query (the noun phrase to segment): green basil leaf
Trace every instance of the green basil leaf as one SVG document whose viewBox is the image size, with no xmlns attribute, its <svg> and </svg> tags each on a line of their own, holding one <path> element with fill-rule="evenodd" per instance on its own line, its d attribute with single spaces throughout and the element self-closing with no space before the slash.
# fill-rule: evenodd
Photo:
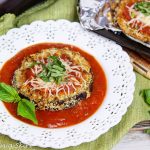
<svg viewBox="0 0 150 150">
<path fill-rule="evenodd" d="M 59 71 L 63 71 L 64 69 L 62 67 L 55 65 L 53 65 L 53 68 Z"/>
<path fill-rule="evenodd" d="M 32 121 L 36 124 L 38 124 L 38 123 L 35 112 L 35 105 L 31 102 L 29 100 L 23 99 L 20 101 L 19 101 L 17 110 L 17 114 Z"/>
<path fill-rule="evenodd" d="M 148 90 L 144 90 L 144 96 L 146 103 L 148 103 L 150 106 L 150 89 L 146 89 Z"/>
<path fill-rule="evenodd" d="M 53 77 L 49 77 L 49 80 L 50 82 L 54 82 L 55 80 Z"/>
<path fill-rule="evenodd" d="M 36 118 L 35 111 L 35 107 L 33 103 L 25 99 L 21 99 L 16 90 L 12 87 L 4 83 L 0 83 L 0 98 L 2 101 L 9 102 L 18 102 L 17 114 L 21 116 L 31 120 L 36 124 L 38 123 Z"/>
<path fill-rule="evenodd" d="M 52 73 L 51 76 L 54 77 L 60 77 L 64 75 L 65 74 L 59 73 Z"/>
<path fill-rule="evenodd" d="M 16 89 L 4 83 L 0 83 L 0 98 L 2 101 L 9 102 L 15 102 L 20 100 L 21 99 L 18 94 L 16 90 L 14 90 Z"/>
<path fill-rule="evenodd" d="M 55 82 L 58 84 L 60 84 L 62 80 L 62 77 L 55 77 Z"/>
<path fill-rule="evenodd" d="M 147 16 L 149 16 L 150 14 L 150 2 L 139 2 L 135 4 L 134 8 L 142 13 Z"/>
<path fill-rule="evenodd" d="M 65 68 L 65 67 L 62 63 L 58 58 L 57 56 L 51 56 L 48 58 L 53 60 L 53 65 L 55 65 Z"/>
<path fill-rule="evenodd" d="M 57 61 L 57 56 L 49 56 L 49 58 L 48 58 L 50 63 L 56 63 Z"/>
<path fill-rule="evenodd" d="M 49 71 L 47 74 L 48 79 L 51 75 L 51 72 Z"/>
<path fill-rule="evenodd" d="M 0 99 L 5 102 L 14 102 L 15 100 L 13 96 L 9 95 L 4 91 L 1 90 L 0 93 Z"/>
<path fill-rule="evenodd" d="M 47 64 L 47 68 L 50 72 L 52 68 L 52 65 L 49 63 Z"/>
<path fill-rule="evenodd" d="M 59 73 L 57 74 L 62 73 L 64 73 L 60 71 L 55 69 L 52 69 L 51 72 L 54 73 Z"/>
<path fill-rule="evenodd" d="M 46 70 L 45 69 L 39 74 L 37 75 L 40 77 L 48 75 L 47 74 Z"/>
<path fill-rule="evenodd" d="M 43 81 L 48 82 L 49 82 L 49 78 L 45 76 L 42 76 L 40 77 Z"/>
<path fill-rule="evenodd" d="M 144 133 L 150 134 L 150 129 L 146 129 L 145 128 Z"/>
</svg>

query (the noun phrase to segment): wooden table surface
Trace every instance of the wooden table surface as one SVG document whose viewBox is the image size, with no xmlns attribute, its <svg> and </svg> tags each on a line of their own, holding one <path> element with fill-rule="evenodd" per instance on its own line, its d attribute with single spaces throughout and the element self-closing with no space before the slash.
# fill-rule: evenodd
<svg viewBox="0 0 150 150">
<path fill-rule="evenodd" d="M 134 126 L 129 132 L 130 133 L 126 133 L 128 134 L 124 136 L 124 138 L 111 150 L 150 150 L 150 135 L 148 134 L 143 133 L 144 130 L 150 128 L 150 121 L 145 121 L 143 122 L 142 122 Z"/>
</svg>

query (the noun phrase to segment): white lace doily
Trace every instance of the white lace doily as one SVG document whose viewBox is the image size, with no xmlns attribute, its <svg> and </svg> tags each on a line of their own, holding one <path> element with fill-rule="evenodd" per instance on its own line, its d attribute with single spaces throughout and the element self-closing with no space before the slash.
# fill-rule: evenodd
<svg viewBox="0 0 150 150">
<path fill-rule="evenodd" d="M 108 87 L 106 96 L 104 101 L 102 105 L 99 109 L 94 115 L 83 122 L 79 124 L 65 128 L 55 129 L 42 128 L 29 125 L 16 119 L 10 115 L 4 106 L 2 102 L 0 102 L 0 133 L 10 136 L 13 139 L 18 140 L 25 144 L 33 146 L 47 147 L 58 148 L 64 148 L 70 146 L 75 146 L 80 144 L 84 142 L 89 142 L 94 140 L 107 131 L 112 127 L 118 123 L 127 110 L 127 107 L 131 104 L 133 97 L 135 78 L 130 60 L 127 54 L 123 51 L 121 47 L 113 42 L 107 39 L 89 31 L 84 30 L 79 23 L 74 22 L 72 23 L 68 21 L 64 20 L 52 21 L 51 20 L 46 22 L 38 21 L 34 22 L 30 25 L 25 25 L 20 28 L 16 28 L 11 30 L 5 35 L 0 37 L 0 68 L 3 63 L 19 51 L 24 48 L 28 46 L 36 43 L 47 42 L 58 42 L 70 44 L 77 46 L 91 54 L 100 62 L 106 74 Z"/>
</svg>

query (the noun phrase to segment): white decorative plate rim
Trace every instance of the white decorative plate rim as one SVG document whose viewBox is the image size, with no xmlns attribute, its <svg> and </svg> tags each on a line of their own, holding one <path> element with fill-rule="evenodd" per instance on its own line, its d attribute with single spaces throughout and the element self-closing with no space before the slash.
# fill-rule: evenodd
<svg viewBox="0 0 150 150">
<path fill-rule="evenodd" d="M 3 63 L 15 54 L 20 50 L 30 45 L 38 43 L 50 42 L 55 43 L 62 43 L 74 45 L 80 48 L 93 55 L 100 63 L 104 71 L 107 78 L 108 85 L 107 90 L 107 94 L 103 103 L 100 108 L 96 113 L 86 120 L 79 124 L 72 126 L 64 128 L 55 129 L 51 129 L 36 127 L 22 122 L 18 120 L 13 118 L 8 112 L 2 103 L 0 103 L 0 121 L 1 125 L 0 129 L 0 133 L 7 135 L 13 139 L 20 141 L 25 144 L 32 146 L 37 146 L 45 148 L 48 147 L 59 149 L 65 148 L 71 146 L 76 146 L 81 144 L 81 143 L 93 141 L 101 135 L 120 122 L 123 115 L 126 113 L 127 109 L 132 102 L 133 98 L 135 79 L 135 75 L 133 72 L 133 68 L 130 62 L 130 59 L 126 52 L 124 52 L 120 46 L 113 42 L 107 39 L 89 31 L 87 31 L 81 27 L 79 23 L 67 21 L 62 19 L 55 21 L 49 20 L 45 22 L 43 21 L 35 21 L 29 25 L 25 25 L 20 28 L 14 28 L 7 32 L 7 34 L 0 37 L 0 68 Z M 100 117 L 102 113 L 105 116 Z M 6 53 L 2 54 L 5 49 Z M 113 101 L 109 99 L 112 97 Z M 63 138 L 60 136 L 63 135 Z"/>
</svg>

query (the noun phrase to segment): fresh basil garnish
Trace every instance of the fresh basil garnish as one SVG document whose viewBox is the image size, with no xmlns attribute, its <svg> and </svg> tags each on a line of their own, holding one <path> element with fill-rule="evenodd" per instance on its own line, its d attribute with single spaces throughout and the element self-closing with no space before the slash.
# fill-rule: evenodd
<svg viewBox="0 0 150 150">
<path fill-rule="evenodd" d="M 35 105 L 31 102 L 29 100 L 23 99 L 21 98 L 16 90 L 16 89 L 11 86 L 4 83 L 0 83 L 0 100 L 6 102 L 12 102 L 10 103 L 15 102 L 13 103 L 18 102 L 17 113 L 19 115 L 32 121 L 36 124 L 38 123 L 37 118 L 36 120 L 35 109 Z"/>
<path fill-rule="evenodd" d="M 6 102 L 15 102 L 20 101 L 21 98 L 19 96 L 17 92 L 14 88 L 10 86 L 5 84 L 6 83 L 0 83 L 0 99 L 1 99 Z"/>
<path fill-rule="evenodd" d="M 49 56 L 47 61 L 49 62 L 47 64 L 43 64 L 42 62 L 37 64 L 36 62 L 32 64 L 34 65 L 32 67 L 36 65 L 41 65 L 43 70 L 41 70 L 43 71 L 36 76 L 40 78 L 44 81 L 47 82 L 55 81 L 54 82 L 58 84 L 62 81 L 64 74 L 65 76 L 65 71 L 66 71 L 65 67 L 62 63 L 57 56 Z"/>
<path fill-rule="evenodd" d="M 135 16 L 136 16 L 134 12 L 131 12 L 131 18 L 135 18 Z"/>
<path fill-rule="evenodd" d="M 36 124 L 38 124 L 38 122 L 36 118 L 35 111 L 35 105 L 31 102 L 29 100 L 23 99 L 20 101 L 19 101 L 17 110 L 17 114 L 23 117 L 31 120 Z"/>
<path fill-rule="evenodd" d="M 150 2 L 139 2 L 135 4 L 134 8 L 138 11 L 139 11 L 145 15 L 145 16 L 149 16 L 150 14 Z"/>
</svg>

